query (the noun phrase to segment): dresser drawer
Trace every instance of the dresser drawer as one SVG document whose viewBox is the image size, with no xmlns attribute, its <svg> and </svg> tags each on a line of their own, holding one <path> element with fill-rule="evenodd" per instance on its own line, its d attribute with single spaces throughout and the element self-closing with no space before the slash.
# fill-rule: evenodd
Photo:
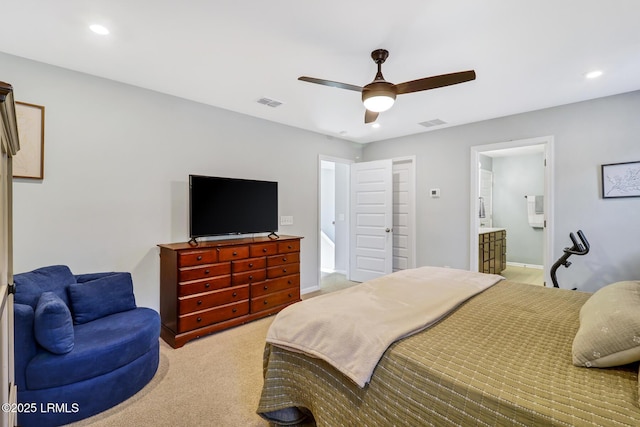
<svg viewBox="0 0 640 427">
<path fill-rule="evenodd" d="M 278 253 L 300 252 L 300 241 L 298 240 L 290 240 L 292 241 L 278 242 Z"/>
<path fill-rule="evenodd" d="M 231 273 L 231 267 L 230 263 L 223 263 L 219 264 L 207 264 L 202 266 L 179 268 L 179 274 L 178 281 L 182 282 L 217 276 L 223 275 Z"/>
<path fill-rule="evenodd" d="M 299 300 L 299 288 L 293 288 L 276 292 L 256 298 L 252 296 L 251 303 L 251 312 L 253 313 L 269 309 L 277 306 L 294 302 Z"/>
<path fill-rule="evenodd" d="M 278 253 L 278 248 L 277 243 L 266 243 L 262 244 L 255 244 L 250 246 L 250 256 L 254 257 L 261 256 L 273 255 Z"/>
<path fill-rule="evenodd" d="M 296 274 L 300 272 L 300 267 L 299 262 L 295 264 L 287 264 L 279 266 L 271 267 L 267 267 L 267 278 L 274 278 L 292 274 Z"/>
<path fill-rule="evenodd" d="M 290 288 L 295 288 L 299 289 L 300 281 L 300 274 L 286 276 L 275 279 L 271 279 L 258 283 L 251 284 L 251 296 L 254 298 L 275 292 Z"/>
<path fill-rule="evenodd" d="M 178 267 L 198 266 L 204 264 L 212 264 L 218 262 L 217 251 L 210 249 L 206 250 L 197 250 L 183 251 L 179 252 L 178 257 Z"/>
<path fill-rule="evenodd" d="M 249 310 L 249 301 L 247 300 L 201 311 L 186 315 L 179 316 L 178 328 L 179 332 L 185 332 L 212 324 L 248 314 Z"/>
<path fill-rule="evenodd" d="M 220 262 L 225 261 L 231 261 L 237 259 L 243 259 L 249 257 L 249 246 L 236 246 L 234 247 L 229 247 L 219 248 L 218 258 Z"/>
<path fill-rule="evenodd" d="M 300 260 L 300 255 L 298 251 L 293 253 L 287 253 L 279 255 L 271 256 L 267 257 L 267 266 L 272 267 L 270 266 L 275 266 L 292 263 L 298 263 Z"/>
<path fill-rule="evenodd" d="M 215 290 L 231 286 L 231 275 L 224 275 L 204 279 L 186 282 L 181 282 L 178 286 L 178 296 L 181 297 Z"/>
<path fill-rule="evenodd" d="M 232 270 L 234 273 L 247 271 L 259 269 L 263 269 L 266 265 L 266 258 L 263 257 L 259 258 L 251 258 L 244 260 L 236 261 L 232 261 Z"/>
<path fill-rule="evenodd" d="M 249 285 L 243 285 L 206 293 L 198 294 L 192 296 L 179 298 L 179 313 L 184 314 L 223 305 L 249 299 Z"/>
<path fill-rule="evenodd" d="M 265 280 L 267 275 L 266 270 L 262 269 L 263 270 L 258 270 L 239 273 L 234 273 L 232 276 L 232 283 L 234 286 L 237 285 L 253 283 L 259 282 Z"/>
</svg>

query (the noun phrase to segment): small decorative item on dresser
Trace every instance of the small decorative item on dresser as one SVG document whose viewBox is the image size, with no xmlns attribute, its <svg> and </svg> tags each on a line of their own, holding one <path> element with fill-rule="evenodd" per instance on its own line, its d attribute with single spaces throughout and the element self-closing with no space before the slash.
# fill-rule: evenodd
<svg viewBox="0 0 640 427">
<path fill-rule="evenodd" d="M 291 304 L 300 301 L 300 237 L 290 236 L 280 236 L 276 241 L 266 237 L 246 238 L 200 242 L 195 246 L 189 243 L 159 244 L 161 261 L 160 270 L 160 312 L 162 324 L 161 337 L 174 348 L 182 347 L 187 341 L 276 313 Z"/>
</svg>

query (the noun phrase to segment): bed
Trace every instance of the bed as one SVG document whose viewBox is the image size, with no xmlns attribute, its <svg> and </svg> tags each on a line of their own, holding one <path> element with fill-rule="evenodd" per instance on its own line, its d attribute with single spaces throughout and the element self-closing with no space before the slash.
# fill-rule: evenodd
<svg viewBox="0 0 640 427">
<path fill-rule="evenodd" d="M 608 295 L 598 301 L 588 293 L 529 285 L 501 280 L 460 304 L 433 325 L 394 342 L 384 351 L 369 380 L 362 386 L 322 358 L 283 346 L 266 343 L 264 355 L 264 385 L 257 412 L 264 418 L 278 425 L 357 426 L 472 426 L 640 426 L 640 409 L 638 405 L 638 362 L 628 360 L 639 360 L 640 334 L 637 322 L 626 331 L 635 344 L 612 363 L 611 357 L 589 349 L 587 356 L 593 359 L 580 361 L 575 349 L 580 335 L 583 342 L 594 342 L 593 333 L 611 336 L 616 327 L 584 331 L 587 302 L 592 302 L 590 309 L 601 315 L 603 305 L 618 313 L 621 307 L 638 303 L 640 282 L 627 282 L 625 293 L 617 289 L 615 299 Z M 602 360 L 610 364 L 623 364 L 619 366 L 597 367 Z M 632 313 L 634 323 L 638 316 Z"/>
</svg>

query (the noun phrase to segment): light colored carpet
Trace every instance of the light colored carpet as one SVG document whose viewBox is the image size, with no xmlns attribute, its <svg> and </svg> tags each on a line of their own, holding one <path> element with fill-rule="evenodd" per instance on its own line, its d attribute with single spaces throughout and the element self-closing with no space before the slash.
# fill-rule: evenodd
<svg viewBox="0 0 640 427">
<path fill-rule="evenodd" d="M 262 358 L 266 334 L 274 316 L 272 316 L 190 342 L 179 349 L 173 349 L 161 339 L 160 344 L 160 363 L 158 371 L 150 383 L 133 397 L 117 406 L 95 416 L 72 424 L 73 427 L 88 426 L 96 427 L 147 426 L 220 426 L 264 427 L 270 424 L 257 415 L 256 411 L 263 383 L 262 372 Z"/>
<path fill-rule="evenodd" d="M 264 427 L 270 424 L 256 414 L 263 383 L 262 362 L 266 333 L 275 316 L 259 320 L 189 342 L 181 348 L 174 349 L 160 339 L 160 363 L 157 373 L 148 385 L 130 399 L 104 412 L 69 425 L 75 427 L 170 426 L 187 426 Z M 303 295 L 304 299 L 352 286 L 357 283 L 348 281 L 341 275 L 332 275 L 328 278 L 323 278 L 320 291 Z"/>
</svg>

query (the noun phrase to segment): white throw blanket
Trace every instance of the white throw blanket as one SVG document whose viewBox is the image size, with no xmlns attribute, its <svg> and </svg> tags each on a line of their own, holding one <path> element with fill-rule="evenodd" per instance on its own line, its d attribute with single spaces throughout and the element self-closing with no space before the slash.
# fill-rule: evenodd
<svg viewBox="0 0 640 427">
<path fill-rule="evenodd" d="M 405 270 L 365 282 L 344 290 L 306 300 L 290 306 L 280 312 L 269 329 L 266 341 L 277 346 L 325 360 L 361 387 L 368 383 L 379 360 L 388 347 L 395 341 L 420 331 L 433 324 L 468 299 L 500 281 L 502 276 L 485 274 L 446 268 L 422 267 L 415 269 Z"/>
</svg>

